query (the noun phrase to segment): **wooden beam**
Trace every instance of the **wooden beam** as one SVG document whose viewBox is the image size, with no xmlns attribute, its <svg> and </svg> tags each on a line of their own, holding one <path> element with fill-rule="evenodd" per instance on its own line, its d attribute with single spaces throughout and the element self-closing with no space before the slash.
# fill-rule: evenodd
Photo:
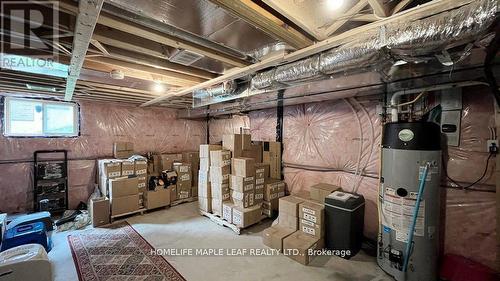
<svg viewBox="0 0 500 281">
<path fill-rule="evenodd" d="M 238 1 L 230 0 L 211 0 L 209 1 L 223 8 L 235 16 L 244 20 L 275 38 L 280 40 L 298 49 L 311 45 L 313 41 L 309 39 L 294 28 L 289 26 L 284 22 L 266 10 L 250 0 L 242 0 Z"/>
<path fill-rule="evenodd" d="M 356 14 L 358 15 L 354 15 L 348 19 L 351 21 L 368 22 L 372 22 L 382 19 L 374 14 Z"/>
<path fill-rule="evenodd" d="M 401 0 L 393 9 L 391 13 L 391 15 L 393 15 L 399 12 L 405 8 L 415 0 Z"/>
<path fill-rule="evenodd" d="M 387 17 L 389 14 L 389 10 L 387 6 L 382 2 L 385 0 L 368 0 L 369 5 L 371 6 L 374 12 L 374 14 L 380 17 Z"/>
<path fill-rule="evenodd" d="M 349 21 L 349 16 L 344 16 L 343 19 L 336 21 L 330 26 L 326 29 L 326 32 L 327 36 L 331 36 L 334 33 L 347 22 Z M 367 6 L 368 2 L 367 0 L 361 0 L 357 3 L 346 12 L 345 13 L 345 14 L 354 16 L 360 12 L 361 10 Z"/>
<path fill-rule="evenodd" d="M 311 46 L 307 47 L 286 55 L 282 55 L 271 57 L 262 61 L 240 69 L 232 69 L 223 75 L 195 86 L 184 89 L 180 91 L 171 91 L 161 96 L 143 104 L 140 106 L 147 106 L 152 105 L 167 99 L 173 96 L 180 96 L 191 93 L 196 90 L 207 88 L 228 80 L 232 80 L 251 75 L 261 70 L 282 64 L 293 62 L 330 49 L 352 40 L 361 34 L 375 30 L 380 27 L 394 22 L 411 21 L 416 20 L 430 16 L 434 14 L 457 8 L 475 1 L 473 0 L 443 0 L 439 1 L 432 1 L 408 10 L 402 12 L 390 17 L 355 28 L 317 43 Z"/>
<path fill-rule="evenodd" d="M 73 41 L 73 46 L 71 58 L 68 71 L 68 74 L 65 92 L 65 100 L 70 101 L 72 98 L 74 90 L 75 90 L 76 82 L 80 74 L 91 39 L 93 31 L 97 22 L 104 0 L 81 0 L 79 3 L 79 12 L 76 20 L 76 24 Z"/>
<path fill-rule="evenodd" d="M 98 20 L 99 24 L 106 26 L 131 34 L 175 48 L 188 50 L 236 67 L 243 67 L 250 64 L 248 61 L 214 50 L 199 44 L 194 43 L 157 31 L 106 13 L 102 13 Z M 60 0 L 59 5 L 62 9 L 70 12 L 74 12 L 75 8 L 72 2 L 68 0 Z M 126 41 L 126 37 L 122 39 Z"/>
</svg>

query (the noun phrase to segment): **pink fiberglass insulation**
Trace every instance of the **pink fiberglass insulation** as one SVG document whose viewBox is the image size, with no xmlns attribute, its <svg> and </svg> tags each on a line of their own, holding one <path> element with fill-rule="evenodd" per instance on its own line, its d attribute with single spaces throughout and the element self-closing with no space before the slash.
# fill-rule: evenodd
<svg viewBox="0 0 500 281">
<path fill-rule="evenodd" d="M 240 133 L 240 128 L 246 129 L 250 128 L 249 119 L 247 116 L 234 115 L 233 117 L 229 118 L 218 118 L 210 119 L 208 127 L 210 134 L 210 143 L 214 144 L 222 142 L 222 135 L 229 134 Z"/>
<path fill-rule="evenodd" d="M 365 216 L 365 235 L 375 240 L 378 228 L 377 206 L 376 202 L 378 185 L 380 145 L 382 124 L 376 113 L 376 101 L 356 101 L 354 98 L 334 101 L 290 106 L 284 108 L 284 151 L 283 155 L 285 179 L 289 191 L 293 194 L 306 190 L 316 183 L 325 182 L 338 185 L 347 191 L 355 190 L 364 195 L 367 201 Z M 445 252 L 459 254 L 495 268 L 496 240 L 495 222 L 496 218 L 495 193 L 443 189 L 443 203 L 446 202 L 443 212 L 445 245 Z M 451 147 L 444 153 L 450 155 L 447 163 L 449 176 L 461 183 L 472 183 L 482 174 L 488 154 L 484 152 L 486 145 L 486 140 L 490 138 L 488 126 L 494 126 L 494 114 L 493 99 L 487 88 L 483 87 L 464 88 L 463 95 L 463 109 L 461 123 L 461 141 L 459 147 Z M 275 140 L 276 111 L 267 109 L 249 113 L 253 140 Z M 476 188 L 494 190 L 494 180 L 495 160 L 491 160 L 486 178 Z M 443 185 L 450 185 L 443 175 Z"/>
<path fill-rule="evenodd" d="M 206 127 L 205 122 L 177 119 L 177 110 L 162 108 L 140 108 L 135 106 L 110 103 L 84 102 L 80 103 L 80 136 L 73 138 L 7 138 L 0 135 L 0 186 L 2 186 L 2 195 L 0 199 L 0 212 L 23 212 L 32 209 L 33 169 L 33 152 L 37 150 L 68 149 L 69 165 L 69 199 L 70 207 L 75 208 L 81 200 L 86 203 L 88 196 L 93 192 L 96 172 L 95 159 L 99 158 L 112 157 L 112 149 L 114 141 L 128 141 L 134 143 L 134 149 L 137 154 L 144 154 L 150 151 L 160 153 L 164 153 L 188 151 L 197 151 L 200 144 L 205 143 L 206 137 Z"/>
</svg>

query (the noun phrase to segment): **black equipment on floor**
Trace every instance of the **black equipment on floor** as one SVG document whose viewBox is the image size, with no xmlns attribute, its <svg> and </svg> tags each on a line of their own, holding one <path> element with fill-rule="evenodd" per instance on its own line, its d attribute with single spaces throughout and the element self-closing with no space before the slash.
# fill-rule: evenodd
<svg viewBox="0 0 500 281">
<path fill-rule="evenodd" d="M 47 211 L 53 213 L 60 213 L 68 209 L 68 165 L 67 150 L 43 150 L 34 152 L 34 211 Z"/>
</svg>

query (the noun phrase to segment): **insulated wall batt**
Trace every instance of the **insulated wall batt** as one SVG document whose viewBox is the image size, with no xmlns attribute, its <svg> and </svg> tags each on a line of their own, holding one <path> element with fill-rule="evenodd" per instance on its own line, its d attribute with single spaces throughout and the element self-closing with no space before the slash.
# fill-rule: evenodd
<svg viewBox="0 0 500 281">
<path fill-rule="evenodd" d="M 33 181 L 33 151 L 38 150 L 68 149 L 69 165 L 69 199 L 70 207 L 75 208 L 80 201 L 85 201 L 93 190 L 95 181 L 95 159 L 99 158 L 112 157 L 113 142 L 124 141 L 133 142 L 135 153 L 144 154 L 150 151 L 160 153 L 195 151 L 206 139 L 206 126 L 205 122 L 177 119 L 177 111 L 173 109 L 161 108 L 140 108 L 135 106 L 110 103 L 86 102 L 80 102 L 80 136 L 75 138 L 8 138 L 0 135 L 0 184 L 1 188 L 0 207 L 0 212 L 23 212 L 31 209 L 33 205 L 32 199 Z"/>
</svg>

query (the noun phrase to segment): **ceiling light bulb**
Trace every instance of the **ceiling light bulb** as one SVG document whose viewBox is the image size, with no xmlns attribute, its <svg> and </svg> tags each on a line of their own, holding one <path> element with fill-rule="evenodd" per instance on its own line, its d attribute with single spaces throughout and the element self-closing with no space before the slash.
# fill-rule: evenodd
<svg viewBox="0 0 500 281">
<path fill-rule="evenodd" d="M 332 10 L 336 10 L 340 8 L 344 3 L 344 0 L 327 0 L 327 4 L 328 8 Z"/>
<path fill-rule="evenodd" d="M 157 81 L 156 81 L 153 87 L 153 90 L 156 92 L 162 92 L 164 91 L 164 87 L 162 83 Z"/>
</svg>

